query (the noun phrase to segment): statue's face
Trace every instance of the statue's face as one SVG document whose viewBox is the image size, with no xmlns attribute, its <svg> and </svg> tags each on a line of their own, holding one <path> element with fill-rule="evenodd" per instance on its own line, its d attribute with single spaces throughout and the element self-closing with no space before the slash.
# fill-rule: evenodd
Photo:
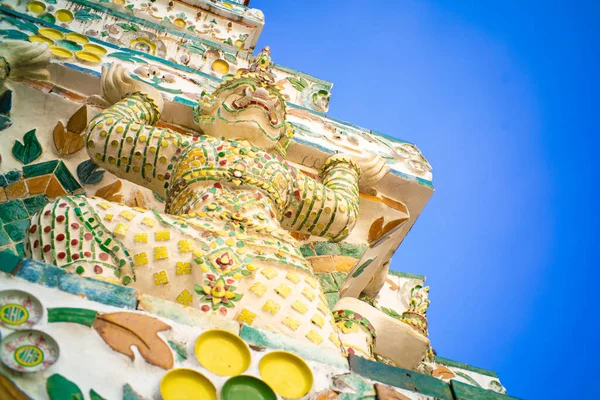
<svg viewBox="0 0 600 400">
<path fill-rule="evenodd" d="M 212 100 L 200 109 L 205 122 L 199 121 L 205 134 L 217 137 L 224 137 L 228 139 L 245 139 L 254 145 L 267 151 L 273 149 L 284 135 L 286 130 L 285 117 L 285 100 L 277 88 L 271 85 L 261 85 L 257 80 L 246 78 L 235 78 L 221 87 L 216 91 Z M 206 123 L 206 117 L 210 117 L 210 123 Z"/>
</svg>

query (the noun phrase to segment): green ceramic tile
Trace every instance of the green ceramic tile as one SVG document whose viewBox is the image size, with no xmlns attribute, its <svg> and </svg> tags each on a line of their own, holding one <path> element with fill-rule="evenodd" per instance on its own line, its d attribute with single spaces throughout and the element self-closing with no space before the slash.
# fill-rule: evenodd
<svg viewBox="0 0 600 400">
<path fill-rule="evenodd" d="M 12 274 L 16 266 L 18 265 L 22 258 L 18 256 L 11 250 L 7 249 L 0 251 L 0 270 L 7 273 Z"/>
<path fill-rule="evenodd" d="M 300 250 L 302 254 L 304 257 L 308 257 L 315 256 L 316 254 L 314 250 L 311 245 L 312 244 L 305 244 L 300 247 Z"/>
<path fill-rule="evenodd" d="M 366 251 L 367 247 L 366 245 L 356 245 L 356 244 L 340 242 L 339 245 L 341 253 L 341 255 L 346 256 L 347 256 L 359 259 L 365 251 Z"/>
<path fill-rule="evenodd" d="M 23 257 L 25 256 L 24 249 L 24 243 L 22 242 L 15 244 L 15 247 L 17 254 L 19 257 Z"/>
<path fill-rule="evenodd" d="M 339 299 L 339 293 L 335 292 L 337 293 L 325 293 L 325 296 L 327 300 L 329 308 L 332 309 L 335 305 Z"/>
<path fill-rule="evenodd" d="M 425 276 L 402 272 L 397 271 L 389 270 L 389 274 L 400 277 L 411 279 L 416 279 L 420 280 L 425 281 Z"/>
<path fill-rule="evenodd" d="M 23 172 L 26 178 L 30 178 L 49 174 L 53 173 L 59 163 L 59 160 L 53 160 L 51 161 L 43 162 L 25 166 L 23 168 Z"/>
<path fill-rule="evenodd" d="M 8 245 L 12 243 L 9 237 L 3 228 L 0 228 L 0 246 L 4 246 Z"/>
<path fill-rule="evenodd" d="M 144 398 L 137 393 L 129 384 L 125 384 L 123 388 L 123 399 L 121 400 L 144 400 Z"/>
<path fill-rule="evenodd" d="M 4 175 L 8 185 L 12 183 L 17 182 L 21 179 L 22 174 L 21 171 L 17 170 L 13 170 L 8 172 Z"/>
<path fill-rule="evenodd" d="M 340 289 L 346 279 L 347 275 L 346 273 L 338 272 L 339 271 L 334 271 L 332 274 L 333 278 L 335 281 L 337 287 Z"/>
<path fill-rule="evenodd" d="M 316 254 L 320 256 L 323 255 L 339 255 L 341 254 L 340 249 L 337 243 L 326 242 L 324 241 L 314 242 L 314 248 L 316 252 Z"/>
<path fill-rule="evenodd" d="M 461 362 L 455 361 L 441 357 L 436 355 L 435 358 L 435 363 L 441 364 L 445 366 L 458 368 L 488 376 L 498 378 L 498 376 L 496 372 L 489 370 L 472 366 Z"/>
<path fill-rule="evenodd" d="M 82 188 L 81 186 L 68 169 L 62 161 L 61 161 L 57 168 L 56 167 L 55 175 L 64 188 L 67 192 L 72 193 L 77 190 Z"/>
<path fill-rule="evenodd" d="M 517 398 L 497 393 L 492 391 L 479 388 L 454 380 L 450 380 L 450 384 L 455 400 L 518 400 Z"/>
<path fill-rule="evenodd" d="M 334 352 L 323 351 L 322 348 L 311 343 L 299 341 L 278 333 L 242 324 L 239 336 L 246 342 L 250 344 L 271 349 L 283 350 L 295 354 L 305 360 L 310 360 L 344 369 L 348 369 L 348 363 L 346 358 Z"/>
<path fill-rule="evenodd" d="M 320 274 L 316 274 L 316 275 L 319 279 L 324 293 L 330 293 L 337 292 L 338 290 L 338 286 L 334 280 L 334 279 L 331 274 L 327 273 L 322 273 Z"/>
<path fill-rule="evenodd" d="M 0 175 L 0 187 L 3 187 L 8 185 L 8 182 L 5 176 L 5 175 L 1 174 L 3 175 Z"/>
<path fill-rule="evenodd" d="M 16 242 L 21 242 L 24 238 L 25 232 L 29 225 L 29 219 L 9 223 L 4 225 L 4 229 L 13 242 L 18 243 Z"/>
<path fill-rule="evenodd" d="M 21 200 L 14 200 L 1 204 L 0 205 L 0 220 L 5 223 L 7 223 L 26 219 L 30 218 Z"/>
<path fill-rule="evenodd" d="M 29 259 L 24 258 L 20 266 L 16 272 L 15 275 L 28 281 L 50 287 L 58 287 L 60 277 L 66 274 L 66 271 L 60 268 Z"/>
<path fill-rule="evenodd" d="M 128 287 L 120 286 L 105 282 L 89 278 L 83 278 L 79 276 L 71 274 L 65 274 L 59 278 L 59 289 L 66 292 L 78 295 L 83 294 L 89 300 L 117 307 L 133 309 L 137 309 L 137 298 L 135 289 Z"/>
<path fill-rule="evenodd" d="M 36 197 L 32 197 L 24 199 L 23 198 L 23 202 L 30 216 L 31 216 L 44 207 L 48 202 L 48 198 L 45 196 L 34 196 Z"/>
<path fill-rule="evenodd" d="M 361 357 L 350 355 L 349 359 L 350 367 L 353 372 L 369 379 L 396 387 L 405 389 L 443 400 L 453 400 L 453 398 L 449 385 L 440 380 L 427 375 L 377 362 L 371 361 Z"/>
</svg>

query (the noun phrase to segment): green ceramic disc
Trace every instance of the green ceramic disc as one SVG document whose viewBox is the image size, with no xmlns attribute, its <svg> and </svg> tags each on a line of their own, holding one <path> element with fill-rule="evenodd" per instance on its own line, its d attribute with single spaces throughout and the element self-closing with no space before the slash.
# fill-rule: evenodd
<svg viewBox="0 0 600 400">
<path fill-rule="evenodd" d="M 232 378 L 227 381 L 222 388 L 221 396 L 222 400 L 276 400 L 277 398 L 274 392 L 266 383 L 259 379 L 251 376 L 240 375 Z"/>
</svg>

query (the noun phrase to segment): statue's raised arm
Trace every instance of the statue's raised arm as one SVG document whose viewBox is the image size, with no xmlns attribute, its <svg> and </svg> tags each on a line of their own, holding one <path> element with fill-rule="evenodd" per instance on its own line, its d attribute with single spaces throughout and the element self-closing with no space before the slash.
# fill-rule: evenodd
<svg viewBox="0 0 600 400">
<path fill-rule="evenodd" d="M 387 173 L 389 169 L 384 159 L 379 156 L 370 155 L 364 156 L 353 154 L 341 154 L 330 157 L 321 168 L 321 182 L 314 179 L 302 173 L 297 174 L 294 181 L 294 189 L 290 196 L 290 200 L 282 219 L 282 226 L 289 230 L 327 238 L 333 241 L 343 240 L 352 230 L 357 220 L 359 211 L 359 188 L 370 188 Z"/>
<path fill-rule="evenodd" d="M 110 67 L 103 66 L 101 82 L 102 97 L 96 98 L 96 102 L 103 103 L 109 107 L 97 115 L 88 125 L 86 142 L 88 153 L 93 162 L 119 177 L 148 188 L 164 198 L 167 192 L 170 174 L 169 166 L 178 156 L 183 148 L 188 144 L 184 136 L 169 129 L 156 127 L 164 106 L 164 102 L 159 92 L 151 86 L 132 78 L 127 70 L 117 63 L 113 63 Z"/>
</svg>

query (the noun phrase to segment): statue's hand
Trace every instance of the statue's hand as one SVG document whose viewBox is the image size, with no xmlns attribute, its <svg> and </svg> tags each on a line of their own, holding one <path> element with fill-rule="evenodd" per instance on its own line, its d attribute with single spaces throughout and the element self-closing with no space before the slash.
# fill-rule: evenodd
<svg viewBox="0 0 600 400">
<path fill-rule="evenodd" d="M 105 64 L 102 69 L 101 85 L 102 97 L 94 96 L 95 101 L 105 106 L 109 106 L 118 102 L 131 93 L 142 93 L 151 98 L 157 106 L 161 113 L 164 106 L 164 102 L 160 92 L 151 86 L 145 83 L 132 78 L 128 70 L 118 63 L 112 63 L 108 68 Z"/>
<path fill-rule="evenodd" d="M 389 172 L 389 167 L 385 159 L 381 156 L 368 153 L 365 155 L 355 153 L 345 153 L 333 155 L 330 159 L 334 158 L 349 159 L 355 163 L 359 168 L 360 171 L 359 176 L 359 189 L 370 189 Z"/>
<path fill-rule="evenodd" d="M 25 77 L 42 80 L 47 80 L 49 77 L 49 73 L 46 69 L 47 64 L 50 62 L 51 54 L 47 44 L 38 42 L 34 43 L 30 42 L 9 40 L 4 42 L 0 45 L 0 55 L 6 62 L 8 68 L 0 73 L 10 78 Z"/>
</svg>

